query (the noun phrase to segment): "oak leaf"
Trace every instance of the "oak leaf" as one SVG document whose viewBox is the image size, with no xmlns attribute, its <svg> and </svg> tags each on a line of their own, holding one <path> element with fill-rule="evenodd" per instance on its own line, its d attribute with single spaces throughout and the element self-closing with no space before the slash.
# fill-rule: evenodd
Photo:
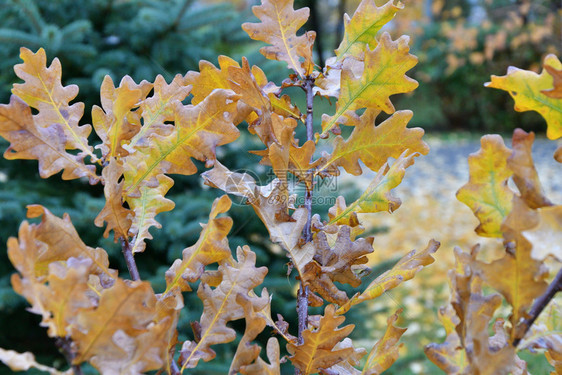
<svg viewBox="0 0 562 375">
<path fill-rule="evenodd" d="M 407 329 L 405 328 L 398 327 L 394 325 L 398 319 L 398 315 L 403 310 L 399 310 L 387 319 L 387 328 L 383 336 L 374 346 L 371 350 L 367 358 L 362 374 L 369 375 L 378 375 L 390 368 L 394 362 L 398 359 L 399 351 L 403 344 L 398 344 L 398 341 Z"/>
<path fill-rule="evenodd" d="M 37 362 L 33 353 L 29 352 L 19 353 L 12 350 L 7 350 L 0 348 L 0 361 L 7 365 L 12 371 L 26 371 L 32 368 L 42 371 L 47 372 L 53 375 L 69 375 L 73 374 L 72 369 L 62 372 L 48 366 L 43 365 Z"/>
<path fill-rule="evenodd" d="M 207 224 L 202 224 L 203 229 L 198 240 L 194 245 L 183 250 L 182 254 L 183 260 L 177 259 L 166 273 L 166 289 L 165 294 L 175 287 L 179 287 L 181 291 L 192 291 L 188 283 L 197 281 L 203 273 L 205 266 L 216 262 L 220 262 L 232 256 L 227 238 L 227 235 L 232 227 L 233 223 L 232 219 L 228 217 L 223 217 L 217 218 L 218 215 L 227 212 L 231 206 L 231 200 L 225 195 L 220 198 L 217 198 L 213 203 Z"/>
<path fill-rule="evenodd" d="M 18 97 L 12 94 L 9 105 L 0 104 L 0 135 L 10 142 L 10 146 L 5 150 L 3 157 L 9 160 L 19 159 L 38 160 L 39 164 L 39 173 L 42 178 L 47 178 L 61 171 L 63 180 L 76 179 L 82 177 L 88 177 L 90 184 L 96 184 L 100 177 L 96 175 L 94 166 L 84 164 L 84 154 L 73 155 L 65 151 L 65 144 L 67 139 L 61 124 L 56 122 L 44 126 L 36 121 L 39 115 L 32 116 L 30 107 Z"/>
<path fill-rule="evenodd" d="M 255 268 L 256 255 L 247 246 L 237 249 L 237 260 L 231 264 L 225 263 L 219 266 L 218 272 L 223 277 L 220 283 L 214 290 L 206 283 L 205 276 L 203 277 L 197 293 L 204 306 L 203 313 L 200 320 L 196 325 L 195 340 L 185 341 L 182 347 L 180 359 L 183 368 L 195 368 L 199 360 L 210 361 L 216 356 L 215 352 L 211 349 L 212 345 L 231 342 L 237 337 L 234 330 L 227 326 L 228 322 L 244 318 L 244 307 L 237 302 L 237 296 L 241 295 L 250 299 L 256 310 L 261 310 L 269 301 L 268 295 L 250 297 L 250 292 L 256 287 L 262 283 L 267 272 L 267 267 Z"/>
<path fill-rule="evenodd" d="M 289 358 L 295 367 L 299 369 L 303 375 L 313 374 L 330 367 L 344 360 L 355 351 L 353 348 L 348 347 L 340 349 L 334 349 L 337 344 L 348 336 L 354 328 L 352 324 L 337 328 L 345 321 L 345 317 L 336 315 L 334 304 L 325 307 L 324 315 L 320 319 L 317 330 L 308 329 L 302 332 L 303 344 L 288 343 L 287 349 L 291 355 Z"/>
<path fill-rule="evenodd" d="M 119 87 L 116 88 L 110 76 L 105 76 L 100 89 L 101 103 L 103 107 L 93 106 L 92 111 L 92 123 L 98 136 L 103 142 L 95 147 L 101 150 L 103 159 L 106 160 L 112 157 L 123 156 L 127 154 L 126 150 L 121 147 L 123 143 L 130 140 L 140 130 L 140 125 L 136 116 L 132 111 L 144 97 L 153 86 L 145 80 L 137 85 L 130 76 L 125 76 L 121 81 Z"/>
<path fill-rule="evenodd" d="M 117 242 L 118 238 L 127 239 L 132 222 L 131 218 L 135 215 L 133 212 L 123 206 L 123 180 L 119 181 L 123 172 L 122 162 L 112 157 L 102 171 L 104 187 L 104 194 L 106 202 L 102 210 L 94 220 L 94 224 L 99 227 L 103 227 L 104 222 L 108 223 L 103 235 L 106 239 L 112 229 L 114 232 L 114 241 Z"/>
<path fill-rule="evenodd" d="M 390 167 L 387 162 L 380 168 L 375 177 L 359 198 L 348 206 L 345 206 L 345 199 L 342 197 L 331 210 L 329 224 L 339 223 L 343 220 L 349 220 L 354 214 L 361 213 L 374 213 L 382 211 L 392 212 L 399 208 L 401 204 L 401 200 L 392 194 L 392 189 L 399 185 L 404 177 L 406 168 L 412 165 L 414 161 L 415 154 L 408 154 L 407 149 Z"/>
<path fill-rule="evenodd" d="M 362 348 L 355 348 L 351 339 L 348 337 L 335 345 L 333 350 L 339 350 L 349 348 L 353 349 L 353 352 L 346 358 L 340 362 L 334 365 L 327 369 L 322 370 L 322 375 L 362 375 L 362 372 L 355 367 L 359 366 L 361 358 L 367 354 L 366 350 Z"/>
<path fill-rule="evenodd" d="M 413 250 L 398 261 L 393 268 L 387 271 L 372 281 L 362 293 L 357 293 L 344 305 L 338 309 L 338 313 L 342 314 L 346 312 L 353 306 L 360 303 L 377 298 L 385 292 L 394 288 L 402 283 L 411 279 L 424 267 L 436 261 L 431 255 L 436 252 L 440 245 L 440 243 L 432 239 L 423 251 L 417 251 Z"/>
<path fill-rule="evenodd" d="M 538 214 L 538 224 L 533 228 L 526 229 L 523 233 L 524 238 L 531 242 L 532 246 L 531 256 L 537 260 L 544 261 L 549 255 L 562 262 L 562 205 L 555 205 L 557 206 L 544 207 L 537 210 Z"/>
<path fill-rule="evenodd" d="M 367 109 L 347 140 L 338 135 L 334 141 L 334 150 L 326 162 L 319 170 L 320 171 L 333 164 L 341 166 L 350 174 L 359 175 L 363 172 L 359 163 L 360 159 L 370 170 L 377 171 L 386 163 L 389 157 L 397 158 L 408 149 L 406 155 L 413 154 L 426 154 L 430 151 L 428 145 L 422 139 L 424 132 L 421 128 L 407 129 L 407 124 L 414 114 L 410 111 L 397 111 L 389 118 L 375 127 L 375 120 L 381 111 L 372 109 Z"/>
<path fill-rule="evenodd" d="M 50 68 L 46 66 L 46 52 L 41 48 L 35 53 L 23 47 L 20 50 L 20 57 L 24 63 L 14 66 L 15 73 L 25 83 L 13 85 L 12 93 L 20 98 L 29 106 L 37 110 L 38 114 L 33 119 L 38 126 L 47 128 L 57 123 L 61 133 L 63 149 L 77 149 L 81 151 L 78 156 L 83 157 L 90 156 L 93 162 L 97 160 L 87 139 L 91 131 L 91 125 L 78 126 L 84 111 L 84 103 L 69 104 L 78 95 L 78 86 L 72 85 L 64 87 L 61 82 L 62 74 L 60 61 L 56 58 L 52 61 Z"/>
<path fill-rule="evenodd" d="M 544 91 L 549 90 L 553 88 L 553 77 L 546 69 L 547 66 L 554 70 L 562 70 L 562 64 L 555 55 L 549 54 L 544 59 L 543 64 L 544 68 L 540 75 L 534 72 L 523 70 L 513 67 L 508 68 L 507 75 L 503 76 L 492 76 L 491 81 L 485 84 L 486 87 L 496 88 L 509 92 L 515 102 L 515 110 L 519 112 L 528 111 L 536 111 L 547 121 L 547 137 L 554 140 L 562 137 L 562 100 L 547 95 Z"/>
<path fill-rule="evenodd" d="M 417 58 L 409 53 L 408 37 L 404 36 L 393 42 L 390 36 L 386 31 L 380 38 L 379 43 L 374 50 L 366 49 L 364 63 L 353 59 L 344 59 L 341 77 L 341 89 L 334 116 L 322 115 L 322 136 L 327 136 L 327 133 L 339 124 L 355 125 L 357 121 L 356 111 L 363 108 L 379 109 L 388 114 L 394 113 L 395 109 L 389 98 L 391 95 L 410 92 L 418 86 L 418 82 L 408 77 L 404 74 L 417 64 Z M 356 75 L 357 69 L 362 71 Z"/>
<path fill-rule="evenodd" d="M 489 237 L 502 237 L 502 232 L 500 227 L 503 220 L 510 213 L 513 193 L 507 185 L 507 181 L 513 173 L 507 166 L 507 160 L 511 155 L 511 150 L 506 147 L 500 135 L 486 135 L 481 138 L 481 150 L 468 156 L 469 172 L 469 181 L 456 192 L 457 199 L 469 206 L 481 223 L 475 230 L 480 236 Z"/>
<path fill-rule="evenodd" d="M 240 372 L 245 375 L 280 375 L 280 349 L 278 340 L 272 337 L 268 340 L 266 348 L 267 356 L 271 364 L 266 363 L 262 358 L 258 357 L 254 364 L 242 366 Z"/>
<path fill-rule="evenodd" d="M 547 72 L 553 77 L 553 88 L 549 90 L 542 90 L 541 92 L 547 96 L 551 98 L 562 99 L 562 69 L 558 69 L 554 67 L 549 65 L 545 65 L 544 67 Z"/>
<path fill-rule="evenodd" d="M 244 23 L 242 27 L 252 39 L 267 42 L 270 46 L 263 47 L 259 50 L 266 58 L 286 62 L 289 68 L 293 70 L 302 78 L 311 74 L 314 67 L 312 59 L 312 47 L 316 33 L 312 31 L 307 32 L 303 35 L 297 36 L 298 31 L 306 22 L 311 11 L 307 8 L 302 8 L 295 11 L 293 7 L 293 0 L 262 0 L 262 5 L 252 7 L 253 12 L 262 23 Z"/>
<path fill-rule="evenodd" d="M 390 0 L 382 6 L 378 7 L 374 0 L 362 0 L 351 19 L 346 13 L 344 16 L 344 34 L 343 39 L 335 53 L 338 61 L 342 61 L 347 56 L 351 56 L 355 57 L 360 56 L 365 50 L 366 45 L 373 50 L 377 44 L 376 36 L 383 26 L 392 20 L 397 12 L 405 7 L 401 3 L 395 4 L 395 0 Z"/>
<path fill-rule="evenodd" d="M 513 172 L 513 180 L 517 187 L 522 198 L 530 208 L 534 209 L 553 205 L 546 196 L 540 182 L 532 157 L 532 145 L 534 141 L 534 132 L 527 133 L 521 129 L 515 129 L 512 140 L 512 154 L 507 160 L 507 165 Z"/>
</svg>

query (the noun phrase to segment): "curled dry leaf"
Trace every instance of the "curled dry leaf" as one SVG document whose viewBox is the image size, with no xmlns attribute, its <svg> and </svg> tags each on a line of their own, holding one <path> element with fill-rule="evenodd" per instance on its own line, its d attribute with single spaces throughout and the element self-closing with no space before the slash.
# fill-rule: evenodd
<svg viewBox="0 0 562 375">
<path fill-rule="evenodd" d="M 481 223 L 476 229 L 476 233 L 485 237 L 502 237 L 501 223 L 511 210 L 511 204 L 513 193 L 507 185 L 507 181 L 513 173 L 507 166 L 507 161 L 511 154 L 511 150 L 506 147 L 500 135 L 486 135 L 481 138 L 481 149 L 477 152 L 470 155 L 468 159 L 469 169 L 469 181 L 457 191 L 457 199 L 469 206 Z"/>
<path fill-rule="evenodd" d="M 228 242 L 227 235 L 232 227 L 233 222 L 230 217 L 223 217 L 217 218 L 218 215 L 227 212 L 231 206 L 231 200 L 225 195 L 214 200 L 209 217 L 208 224 L 202 224 L 203 229 L 198 240 L 194 245 L 183 250 L 182 254 L 183 260 L 177 259 L 166 273 L 166 289 L 164 295 L 177 286 L 183 292 L 192 290 L 188 283 L 197 281 L 203 273 L 206 266 L 213 263 L 222 261 L 231 257 L 231 252 Z"/>
<path fill-rule="evenodd" d="M 389 157 L 397 158 L 406 151 L 406 155 L 413 154 L 417 155 L 422 154 L 426 155 L 429 151 L 429 146 L 422 139 L 425 130 L 418 128 L 409 129 L 405 127 L 414 114 L 410 111 L 397 111 L 389 118 L 375 127 L 375 119 L 380 114 L 380 110 L 367 109 L 360 119 L 347 141 L 338 135 L 334 141 L 334 151 L 318 171 L 324 170 L 331 165 L 342 166 L 347 172 L 358 176 L 363 172 L 359 163 L 360 159 L 370 170 L 377 171 L 386 163 Z"/>
<path fill-rule="evenodd" d="M 232 264 L 225 263 L 219 266 L 218 272 L 222 277 L 220 284 L 214 290 L 207 283 L 204 274 L 197 293 L 204 306 L 203 313 L 200 320 L 196 325 L 195 340 L 184 341 L 181 351 L 180 361 L 183 368 L 195 368 L 200 360 L 210 361 L 217 355 L 211 348 L 212 345 L 231 342 L 236 338 L 236 332 L 231 328 L 227 326 L 228 322 L 244 318 L 245 314 L 243 305 L 239 303 L 237 298 L 250 301 L 256 311 L 262 310 L 269 302 L 269 295 L 265 294 L 260 297 L 250 295 L 251 291 L 262 283 L 267 272 L 267 267 L 255 268 L 256 255 L 247 247 L 237 249 L 237 260 Z"/>
<path fill-rule="evenodd" d="M 0 104 L 0 135 L 10 142 L 10 146 L 5 150 L 3 157 L 9 160 L 19 159 L 38 160 L 39 164 L 39 173 L 42 178 L 47 178 L 63 170 L 62 179 L 66 180 L 87 177 L 90 183 L 95 185 L 99 180 L 99 176 L 96 175 L 94 166 L 84 164 L 84 154 L 73 155 L 65 151 L 67 138 L 60 123 L 56 122 L 45 126 L 36 121 L 39 115 L 33 116 L 29 106 L 16 96 L 12 94 L 9 105 Z"/>
<path fill-rule="evenodd" d="M 546 197 L 538 176 L 532 157 L 532 146 L 535 138 L 533 132 L 527 133 L 521 129 L 515 129 L 512 140 L 512 154 L 507 160 L 507 167 L 513 171 L 513 180 L 517 187 L 522 198 L 530 208 L 534 209 L 553 205 L 547 197 Z"/>
<path fill-rule="evenodd" d="M 411 279 L 424 267 L 436 261 L 431 255 L 436 252 L 440 245 L 440 243 L 432 239 L 423 251 L 417 251 L 413 250 L 401 259 L 396 264 L 392 269 L 387 271 L 375 279 L 369 285 L 362 293 L 358 293 L 351 298 L 347 303 L 338 309 L 338 314 L 346 313 L 351 307 L 365 301 L 375 299 L 385 292 L 394 288 L 402 283 Z"/>
<path fill-rule="evenodd" d="M 252 39 L 267 42 L 270 46 L 263 47 L 259 50 L 266 58 L 286 62 L 289 68 L 294 71 L 302 78 L 311 74 L 314 67 L 312 59 L 312 48 L 316 32 L 310 31 L 301 36 L 297 36 L 298 30 L 306 23 L 310 12 L 309 8 L 293 9 L 293 0 L 262 0 L 262 5 L 252 7 L 253 13 L 260 19 L 261 23 L 244 23 L 242 27 Z"/>
<path fill-rule="evenodd" d="M 364 64 L 354 59 L 344 59 L 341 77 L 341 91 L 334 116 L 322 115 L 322 136 L 327 135 L 329 131 L 339 124 L 355 125 L 357 121 L 355 111 L 364 108 L 379 109 L 391 115 L 395 110 L 389 98 L 391 95 L 408 92 L 418 87 L 418 82 L 408 77 L 404 74 L 417 64 L 417 58 L 409 53 L 409 37 L 403 36 L 396 41 L 392 41 L 390 35 L 385 32 L 380 38 L 379 43 L 374 50 L 366 49 L 364 65 L 361 70 L 361 74 L 356 75 L 353 71 L 358 70 L 357 64 Z"/>
<path fill-rule="evenodd" d="M 370 375 L 378 375 L 387 370 L 398 359 L 399 351 L 403 344 L 399 344 L 398 341 L 407 329 L 405 328 L 398 327 L 394 325 L 398 319 L 398 315 L 402 312 L 401 308 L 387 319 L 387 328 L 382 338 L 374 345 L 367 358 L 365 365 L 361 374 Z"/>
<path fill-rule="evenodd" d="M 268 358 L 270 362 L 269 364 L 265 362 L 262 358 L 258 357 L 256 361 L 252 364 L 245 366 L 241 366 L 240 372 L 245 375 L 280 375 L 280 349 L 279 344 L 277 339 L 272 337 L 268 339 L 266 350 Z"/>
<path fill-rule="evenodd" d="M 338 343 L 346 338 L 355 327 L 351 324 L 338 328 L 345 320 L 345 316 L 337 316 L 334 305 L 329 305 L 325 307 L 324 315 L 320 319 L 318 328 L 314 330 L 310 328 L 302 332 L 303 344 L 288 343 L 287 349 L 291 355 L 289 358 L 295 367 L 299 369 L 303 375 L 314 374 L 324 369 L 328 369 L 344 360 L 354 353 L 353 347 L 335 348 Z"/>
<path fill-rule="evenodd" d="M 552 76 L 553 80 L 553 88 L 549 90 L 542 90 L 541 92 L 547 96 L 551 98 L 562 99 L 562 68 L 556 68 L 550 65 L 545 65 L 544 67 L 547 72 Z"/>
<path fill-rule="evenodd" d="M 534 72 L 519 69 L 515 67 L 509 67 L 506 76 L 497 76 L 493 75 L 490 82 L 486 83 L 485 86 L 500 89 L 509 92 L 515 102 L 515 110 L 520 112 L 527 111 L 536 111 L 547 121 L 547 137 L 554 140 L 562 137 L 562 100 L 551 96 L 552 94 L 544 91 L 553 89 L 553 77 L 546 69 L 547 66 L 555 70 L 562 70 L 562 64 L 555 55 L 550 54 L 545 57 L 543 62 L 544 68 L 540 75 Z"/>
<path fill-rule="evenodd" d="M 98 160 L 92 151 L 92 147 L 88 145 L 88 137 L 91 131 L 91 125 L 78 126 L 84 112 L 84 103 L 69 104 L 78 95 L 78 85 L 61 86 L 62 73 L 60 61 L 56 58 L 52 61 L 51 66 L 47 67 L 45 50 L 41 47 L 36 54 L 23 46 L 20 50 L 20 57 L 24 62 L 13 67 L 18 78 L 24 80 L 24 84 L 14 84 L 12 93 L 21 99 L 30 107 L 35 109 L 39 112 L 34 118 L 37 127 L 47 128 L 56 123 L 60 133 L 59 138 L 62 142 L 62 149 L 77 149 L 81 151 L 78 155 L 82 159 L 86 156 L 90 156 L 93 161 Z"/>
</svg>

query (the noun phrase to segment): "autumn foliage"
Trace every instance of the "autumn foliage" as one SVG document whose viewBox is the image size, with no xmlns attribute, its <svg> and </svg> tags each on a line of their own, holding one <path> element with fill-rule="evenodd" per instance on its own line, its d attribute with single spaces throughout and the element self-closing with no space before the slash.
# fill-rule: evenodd
<svg viewBox="0 0 562 375">
<path fill-rule="evenodd" d="M 289 361 L 297 374 L 381 374 L 399 358 L 400 338 L 406 329 L 396 326 L 399 311 L 389 316 L 386 332 L 372 348 L 356 348 L 349 336 L 355 326 L 345 323 L 345 313 L 413 278 L 422 268 L 431 264 L 440 243 L 428 239 L 427 248 L 407 253 L 392 267 L 365 286 L 360 286 L 375 239 L 364 234 L 358 215 L 398 210 L 402 201 L 392 193 L 416 158 L 429 152 L 421 128 L 407 128 L 413 112 L 395 109 L 390 96 L 414 90 L 419 84 L 406 74 L 418 61 L 409 51 L 407 35 L 395 39 L 381 30 L 404 6 L 391 0 L 379 7 L 373 0 L 363 0 L 352 18 L 346 15 L 344 39 L 324 68 L 316 65 L 313 58 L 314 31 L 298 34 L 310 14 L 307 8 L 294 10 L 292 0 L 266 0 L 252 9 L 259 21 L 241 25 L 251 38 L 267 43 L 260 51 L 265 57 L 286 63 L 291 72 L 281 86 L 269 81 L 261 68 L 220 55 L 217 66 L 202 60 L 198 71 L 176 76 L 169 84 L 159 75 L 152 83 L 124 77 L 118 86 L 107 76 L 100 89 L 102 107 L 92 107 L 92 125 L 79 124 L 84 112 L 83 103 L 72 103 L 79 87 L 61 85 L 62 68 L 57 58 L 48 66 L 45 51 L 20 50 L 23 62 L 13 68 L 23 83 L 14 85 L 9 104 L 0 105 L 0 135 L 10 142 L 4 158 L 37 160 L 43 179 L 62 172 L 63 180 L 84 178 L 92 184 L 103 183 L 106 205 L 93 222 L 121 245 L 131 279 L 122 278 L 110 265 L 105 249 L 89 247 L 81 241 L 68 215 L 59 218 L 41 205 L 28 205 L 28 218 L 41 218 L 37 224 L 22 223 L 17 237 L 8 240 L 8 255 L 17 271 L 12 277 L 13 289 L 27 300 L 70 363 L 69 373 L 81 373 L 81 363 L 88 362 L 103 374 L 141 374 L 155 369 L 177 375 L 215 358 L 214 346 L 236 341 L 236 332 L 228 323 L 244 319 L 245 329 L 231 362 L 229 374 L 281 374 L 281 363 Z M 510 150 L 497 135 L 482 138 L 482 150 L 469 158 L 470 181 L 458 191 L 458 198 L 472 209 L 480 221 L 477 234 L 504 239 L 505 257 L 489 264 L 477 259 L 478 246 L 469 253 L 456 250 L 458 267 L 450 271 L 452 303 L 438 312 L 447 333 L 446 343 L 428 345 L 426 355 L 448 374 L 473 374 L 526 373 L 525 364 L 516 354 L 522 348 L 544 349 L 549 361 L 560 370 L 562 351 L 559 334 L 541 330 L 536 341 L 526 335 L 532 327 L 535 305 L 559 289 L 560 276 L 549 286 L 549 274 L 560 262 L 561 211 L 542 192 L 530 153 L 534 135 L 517 130 Z M 160 228 L 157 215 L 175 208 L 166 195 L 174 183 L 173 176 L 199 173 L 194 160 L 204 162 L 207 169 L 201 176 L 207 185 L 228 193 L 215 200 L 197 242 L 186 248 L 165 274 L 166 290 L 156 294 L 149 282 L 140 280 L 134 256 L 144 251 L 153 227 Z M 231 249 L 227 237 L 234 223 L 227 215 L 232 203 L 228 195 L 243 197 L 268 230 L 272 242 L 282 246 L 299 285 L 297 296 L 298 326 L 291 326 L 270 308 L 273 296 L 262 286 L 268 271 L 248 245 Z M 506 77 L 493 77 L 489 86 L 507 90 L 516 99 L 516 110 L 537 110 L 547 119 L 549 139 L 562 137 L 562 66 L 555 56 L 547 56 L 542 74 L 511 70 Z M 237 141 L 242 121 L 263 144 L 262 150 L 252 150 L 277 176 L 265 187 L 248 175 L 229 170 L 217 160 L 216 147 Z M 313 198 L 319 179 L 334 178 L 343 171 L 360 176 L 366 167 L 377 174 L 366 190 L 349 204 L 342 195 L 324 216 L 313 212 Z M 194 339 L 178 342 L 178 317 L 184 306 L 183 293 L 196 293 L 204 306 L 199 320 L 191 323 Z M 37 363 L 32 355 L 0 349 L 0 359 L 16 371 L 34 367 L 55 374 L 58 370 Z M 314 113 L 314 95 L 332 98 L 336 103 L 334 115 Z M 282 90 L 299 86 L 307 94 L 304 114 Z M 287 187 L 290 174 L 306 188 L 304 204 L 299 206 Z M 513 308 L 508 320 L 492 319 L 503 298 Z M 272 334 L 263 355 L 254 340 L 266 329 Z M 306 127 L 306 140 L 295 139 L 297 126 Z M 309 306 L 322 307 L 323 315 L 308 315 Z M 484 294 L 483 283 L 497 290 L 500 294 Z M 321 118 L 321 129 L 313 129 L 313 114 Z M 349 137 L 342 137 L 341 126 L 353 127 Z M 358 289 L 349 296 L 341 284 Z M 99 141 L 91 146 L 92 127 Z M 512 177 L 518 192 L 506 185 Z M 488 328 L 492 323 L 496 333 L 490 338 Z M 382 111 L 387 115 L 385 121 L 377 120 Z"/>
</svg>

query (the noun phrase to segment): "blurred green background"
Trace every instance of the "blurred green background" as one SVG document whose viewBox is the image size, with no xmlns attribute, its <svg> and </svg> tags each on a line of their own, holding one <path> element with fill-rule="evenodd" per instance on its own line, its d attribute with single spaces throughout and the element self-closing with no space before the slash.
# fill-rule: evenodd
<svg viewBox="0 0 562 375">
<path fill-rule="evenodd" d="M 143 79 L 152 81 L 158 73 L 170 81 L 175 74 L 197 69 L 199 60 L 204 59 L 216 63 L 218 54 L 226 54 L 238 60 L 243 56 L 264 69 L 269 79 L 279 84 L 288 72 L 283 64 L 267 61 L 258 53 L 260 44 L 250 40 L 240 27 L 243 22 L 255 20 L 249 8 L 256 1 L 136 0 L 0 0 L 0 103 L 8 103 L 12 84 L 18 81 L 11 67 L 19 62 L 19 47 L 26 46 L 34 51 L 43 46 L 50 61 L 57 56 L 63 65 L 63 83 L 80 85 L 78 100 L 87 103 L 83 123 L 90 123 L 89 108 L 99 102 L 99 86 L 107 73 L 117 82 L 127 73 L 137 82 Z M 544 133 L 545 123 L 536 113 L 514 113 L 511 99 L 503 91 L 482 89 L 491 74 L 503 75 L 509 65 L 538 71 L 543 57 L 548 53 L 560 55 L 562 43 L 562 2 L 549 0 L 405 0 L 406 7 L 386 29 L 396 38 L 403 34 L 411 35 L 411 51 L 421 59 L 410 75 L 420 81 L 420 87 L 412 94 L 393 99 L 397 109 L 413 109 L 415 114 L 412 125 L 424 127 L 429 133 L 467 131 L 479 134 L 490 132 L 510 132 L 515 126 Z M 92 187 L 80 181 L 64 182 L 55 176 L 45 181 L 38 177 L 36 161 L 6 161 L 0 160 L 0 243 L 17 234 L 19 223 L 25 219 L 25 205 L 40 203 L 58 215 L 68 212 L 86 244 L 106 248 L 114 265 L 126 273 L 118 245 L 102 238 L 103 229 L 93 227 L 93 220 L 105 203 L 101 186 Z M 153 231 L 154 239 L 137 259 L 142 278 L 152 282 L 157 293 L 164 289 L 164 272 L 183 249 L 197 241 L 201 222 L 206 222 L 212 200 L 220 193 L 203 187 L 198 175 L 178 178 L 168 196 L 177 204 L 175 210 L 157 216 L 164 229 Z M 10 276 L 14 271 L 2 246 L 0 253 L 0 347 L 22 351 L 33 351 L 40 361 L 64 368 L 64 360 L 39 324 L 39 317 L 25 312 L 26 303 L 10 289 Z M 295 280 L 286 276 L 286 258 L 270 244 L 267 233 L 251 209 L 242 205 L 234 205 L 230 213 L 235 223 L 230 236 L 231 248 L 248 243 L 258 255 L 258 265 L 267 265 L 270 271 L 265 285 L 273 294 L 273 313 L 280 313 L 295 327 Z M 306 28 L 317 32 L 316 61 L 321 66 L 332 54 L 342 36 L 344 12 L 352 14 L 359 0 L 295 0 L 296 7 L 309 6 L 312 13 Z M 234 170 L 258 165 L 259 157 L 242 151 L 262 148 L 244 131 L 241 140 L 219 151 L 218 159 Z M 202 364 L 192 373 L 225 374 L 235 347 L 234 343 L 217 347 L 218 359 L 210 365 Z M 379 332 L 363 328 L 373 312 L 357 310 L 349 315 L 348 321 L 357 324 L 354 339 L 370 344 Z M 411 350 L 387 373 L 406 374 L 416 372 L 413 363 L 424 359 L 423 348 L 417 344 L 418 350 Z M 180 322 L 181 340 L 190 335 L 189 322 L 198 318 L 202 303 L 190 296 Z M 376 267 L 368 278 L 374 278 L 397 260 L 390 259 Z M 327 100 L 317 99 L 317 110 L 329 112 L 333 110 Z M 255 170 L 264 183 L 268 180 L 267 170 L 261 166 Z M 350 186 L 339 194 L 352 196 L 358 193 Z M 0 152 L 6 149 L 7 143 L 0 139 Z M 376 312 L 387 317 L 393 311 L 389 310 Z M 0 373 L 9 373 L 6 367 L 0 365 Z M 416 347 L 414 334 L 407 339 Z M 264 344 L 268 338 L 265 333 L 261 339 Z"/>
</svg>

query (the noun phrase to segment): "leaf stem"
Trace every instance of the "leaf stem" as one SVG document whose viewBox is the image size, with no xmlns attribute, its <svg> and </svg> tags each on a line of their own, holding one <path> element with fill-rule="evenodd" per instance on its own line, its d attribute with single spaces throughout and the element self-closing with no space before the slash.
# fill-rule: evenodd
<svg viewBox="0 0 562 375">
<path fill-rule="evenodd" d="M 75 354 L 71 346 L 71 342 L 70 338 L 57 337 L 55 343 L 57 347 L 62 353 L 69 364 L 70 365 L 74 375 L 83 375 L 80 364 L 72 364 L 75 357 Z"/>
<path fill-rule="evenodd" d="M 128 270 L 132 280 L 136 281 L 140 280 L 140 276 L 131 248 L 130 243 L 128 240 L 121 237 L 121 242 L 122 252 L 124 256 Z"/>
<path fill-rule="evenodd" d="M 537 298 L 530 311 L 529 312 L 529 318 L 523 321 L 524 330 L 520 338 L 515 339 L 512 346 L 517 347 L 521 340 L 541 313 L 556 294 L 557 292 L 562 291 L 562 269 L 560 269 L 552 282 L 548 287 L 544 294 Z"/>
</svg>

